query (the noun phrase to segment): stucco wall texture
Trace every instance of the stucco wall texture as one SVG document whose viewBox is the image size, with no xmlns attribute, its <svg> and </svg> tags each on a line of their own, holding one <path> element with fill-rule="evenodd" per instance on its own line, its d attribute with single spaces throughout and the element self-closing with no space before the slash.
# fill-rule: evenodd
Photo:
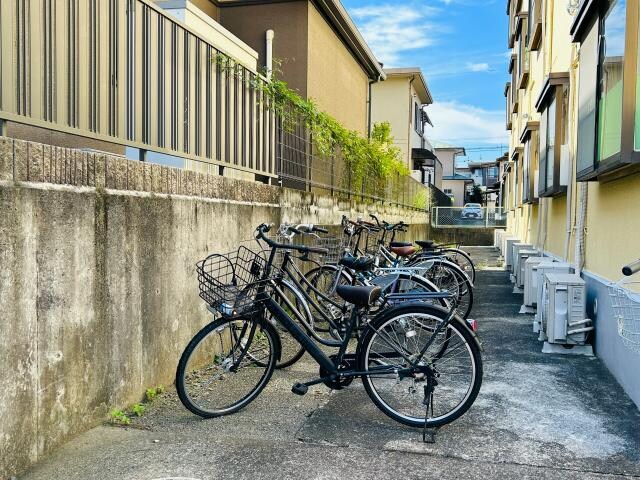
<svg viewBox="0 0 640 480">
<path fill-rule="evenodd" d="M 249 239 L 258 223 L 292 221 L 331 225 L 339 222 L 341 214 L 365 217 L 373 211 L 393 222 L 401 219 L 418 225 L 408 234 L 415 239 L 428 237 L 425 213 L 359 203 L 253 183 L 19 141 L 0 137 L 0 356 L 0 478 L 18 474 L 68 438 L 106 419 L 110 409 L 140 402 L 146 387 L 172 384 L 179 355 L 190 338 L 211 319 L 198 295 L 194 264 L 211 252 L 233 250 L 241 240 Z"/>
</svg>

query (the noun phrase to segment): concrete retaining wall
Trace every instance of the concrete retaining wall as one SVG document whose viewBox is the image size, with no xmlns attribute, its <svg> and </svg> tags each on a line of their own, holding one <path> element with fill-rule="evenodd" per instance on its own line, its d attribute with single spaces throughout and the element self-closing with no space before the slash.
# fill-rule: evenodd
<svg viewBox="0 0 640 480">
<path fill-rule="evenodd" d="M 139 401 L 146 387 L 172 383 L 178 357 L 191 336 L 209 320 L 197 290 L 193 264 L 211 252 L 232 250 L 239 241 L 250 238 L 259 223 L 291 221 L 335 225 L 343 213 L 353 218 L 374 212 L 391 221 L 403 220 L 415 224 L 406 238 L 429 238 L 426 214 L 383 205 L 372 205 L 142 163 L 0 138 L 0 366 L 0 478 L 21 472 L 70 437 L 106 419 L 109 409 Z"/>
</svg>

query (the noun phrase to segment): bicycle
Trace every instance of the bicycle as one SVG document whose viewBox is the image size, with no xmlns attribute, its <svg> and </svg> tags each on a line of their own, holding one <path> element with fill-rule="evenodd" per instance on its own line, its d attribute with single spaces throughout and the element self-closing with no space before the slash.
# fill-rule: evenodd
<svg viewBox="0 0 640 480">
<path fill-rule="evenodd" d="M 301 344 L 319 366 L 319 378 L 292 386 L 292 393 L 304 395 L 310 386 L 323 383 L 333 389 L 345 388 L 356 378 L 361 378 L 371 400 L 386 415 L 405 425 L 424 428 L 439 427 L 457 419 L 469 409 L 477 397 L 482 381 L 482 361 L 479 342 L 475 335 L 453 310 L 411 301 L 382 311 L 372 319 L 366 314 L 381 294 L 380 286 L 339 286 L 337 294 L 352 306 L 346 333 L 335 356 L 330 359 L 298 323 L 303 320 L 294 307 L 286 312 L 274 298 L 281 295 L 282 274 L 273 264 L 276 252 L 283 249 L 294 250 L 303 254 L 314 253 L 323 254 L 327 250 L 299 245 L 281 245 L 265 236 L 272 227 L 262 224 L 255 234 L 272 248 L 267 260 L 260 253 L 251 255 L 242 250 L 232 255 L 223 255 L 228 262 L 212 255 L 198 264 L 201 297 L 221 315 L 195 335 L 181 356 L 176 373 L 176 386 L 180 400 L 188 410 L 206 419 L 233 413 L 248 405 L 264 388 L 272 376 L 280 350 L 280 341 L 275 326 L 264 318 L 266 310 Z M 362 329 L 355 353 L 346 353 L 352 333 L 357 327 Z M 429 292 L 421 296 L 448 298 L 450 294 L 443 292 Z M 447 349 L 441 348 L 446 341 Z"/>
</svg>

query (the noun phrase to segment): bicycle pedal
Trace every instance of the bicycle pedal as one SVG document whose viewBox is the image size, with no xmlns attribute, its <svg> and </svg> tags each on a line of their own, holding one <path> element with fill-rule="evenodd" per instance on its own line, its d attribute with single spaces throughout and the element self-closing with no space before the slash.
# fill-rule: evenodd
<svg viewBox="0 0 640 480">
<path fill-rule="evenodd" d="M 303 396 L 304 395 L 308 392 L 309 387 L 306 385 L 301 383 L 297 383 L 292 386 L 292 392 L 297 395 Z"/>
</svg>

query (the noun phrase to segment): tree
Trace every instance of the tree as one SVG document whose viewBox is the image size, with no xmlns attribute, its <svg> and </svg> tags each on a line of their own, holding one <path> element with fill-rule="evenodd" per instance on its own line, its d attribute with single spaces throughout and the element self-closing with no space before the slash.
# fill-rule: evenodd
<svg viewBox="0 0 640 480">
<path fill-rule="evenodd" d="M 471 195 L 469 197 L 468 202 L 471 203 L 478 203 L 482 205 L 484 204 L 484 196 L 482 190 L 479 185 L 474 185 L 472 191 Z"/>
</svg>

